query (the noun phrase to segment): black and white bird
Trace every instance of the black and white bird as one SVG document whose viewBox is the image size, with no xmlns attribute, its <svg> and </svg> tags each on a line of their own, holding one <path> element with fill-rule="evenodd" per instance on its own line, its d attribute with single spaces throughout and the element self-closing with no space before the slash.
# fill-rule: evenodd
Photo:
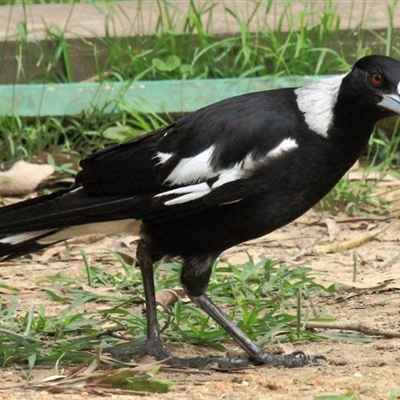
<svg viewBox="0 0 400 400">
<path fill-rule="evenodd" d="M 300 352 L 282 356 L 271 355 L 252 342 L 205 294 L 214 260 L 225 250 L 240 243 L 269 233 L 296 219 L 319 201 L 338 181 L 358 158 L 366 146 L 377 121 L 400 113 L 400 61 L 384 56 L 374 55 L 361 58 L 348 74 L 323 79 L 304 87 L 280 89 L 247 94 L 221 101 L 190 114 L 168 126 L 126 143 L 103 149 L 83 159 L 75 184 L 70 188 L 0 209 L 0 261 L 8 260 L 73 237 L 97 232 L 106 233 L 126 232 L 139 235 L 137 257 L 143 280 L 147 315 L 147 341 L 140 346 L 127 350 L 128 355 L 148 354 L 175 365 L 203 366 L 211 362 L 219 362 L 223 365 L 263 365 L 304 366 L 324 357 L 306 355 Z M 246 357 L 235 359 L 216 357 L 183 360 L 171 356 L 163 346 L 158 329 L 152 265 L 166 256 L 182 258 L 181 283 L 191 300 L 226 330 L 246 353 Z"/>
</svg>

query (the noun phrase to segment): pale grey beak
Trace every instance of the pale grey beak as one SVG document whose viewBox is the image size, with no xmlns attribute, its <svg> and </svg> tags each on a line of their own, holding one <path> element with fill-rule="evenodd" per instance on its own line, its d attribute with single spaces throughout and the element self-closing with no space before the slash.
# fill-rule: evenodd
<svg viewBox="0 0 400 400">
<path fill-rule="evenodd" d="M 398 114 L 400 114 L 400 95 L 392 93 L 393 94 L 384 94 L 382 100 L 377 104 L 379 105 L 394 112 Z"/>
</svg>

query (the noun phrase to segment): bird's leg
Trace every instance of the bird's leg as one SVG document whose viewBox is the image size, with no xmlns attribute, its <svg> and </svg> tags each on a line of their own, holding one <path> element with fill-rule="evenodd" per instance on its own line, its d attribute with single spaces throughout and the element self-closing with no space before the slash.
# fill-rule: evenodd
<svg viewBox="0 0 400 400">
<path fill-rule="evenodd" d="M 327 360 L 323 355 L 313 355 L 309 356 L 299 351 L 284 356 L 270 354 L 259 347 L 232 322 L 222 310 L 207 297 L 204 293 L 209 281 L 212 265 L 215 260 L 213 257 L 196 257 L 198 258 L 185 259 L 181 274 L 181 281 L 187 294 L 195 304 L 215 321 L 236 341 L 243 350 L 247 353 L 248 357 L 237 358 L 227 357 L 210 357 L 208 359 L 203 359 L 202 364 L 218 363 L 220 367 L 228 369 L 233 368 L 244 367 L 252 365 L 268 365 L 290 367 L 300 367 L 314 363 L 320 360 Z"/>
<path fill-rule="evenodd" d="M 203 368 L 208 364 L 219 361 L 220 357 L 210 357 L 180 358 L 171 356 L 169 352 L 164 347 L 160 335 L 157 319 L 157 313 L 155 293 L 153 265 L 156 257 L 152 257 L 151 253 L 146 242 L 142 240 L 138 242 L 137 255 L 137 260 L 141 271 L 144 288 L 146 309 L 147 331 L 146 341 L 140 345 L 125 349 L 107 348 L 103 350 L 117 359 L 124 360 L 140 357 L 146 355 L 151 355 L 158 361 L 162 361 L 171 366 L 182 368 Z"/>
<path fill-rule="evenodd" d="M 302 351 L 297 351 L 287 355 L 274 355 L 270 354 L 259 347 L 232 322 L 222 310 L 218 307 L 204 294 L 197 296 L 192 296 L 188 294 L 192 301 L 223 328 L 239 345 L 250 357 L 237 358 L 227 357 L 222 357 L 217 361 L 221 368 L 231 368 L 244 367 L 252 365 L 266 365 L 290 367 L 300 367 L 314 363 L 320 360 L 327 360 L 323 355 L 305 355 Z"/>
<path fill-rule="evenodd" d="M 207 286 L 215 257 L 211 256 L 197 257 L 184 260 L 181 276 L 181 280 L 186 292 L 194 303 L 221 326 L 225 329 L 228 334 L 238 343 L 248 356 L 239 358 L 215 356 L 188 358 L 183 359 L 172 356 L 163 346 L 158 327 L 153 270 L 154 257 L 152 257 L 145 241 L 140 241 L 137 250 L 137 257 L 142 276 L 145 295 L 147 327 L 147 337 L 145 342 L 141 345 L 126 349 L 105 349 L 105 351 L 111 353 L 115 358 L 124 359 L 139 357 L 146 354 L 152 356 L 158 361 L 162 361 L 171 366 L 183 368 L 202 368 L 211 364 L 216 364 L 225 369 L 240 368 L 255 365 L 268 365 L 290 367 L 299 367 L 311 364 L 320 360 L 327 360 L 324 356 L 319 355 L 309 356 L 300 351 L 282 356 L 271 355 L 259 347 L 236 326 L 204 293 Z"/>
<path fill-rule="evenodd" d="M 148 248 L 148 244 L 141 239 L 138 244 L 136 255 L 141 273 L 144 289 L 146 309 L 147 331 L 146 341 L 141 345 L 125 349 L 118 349 L 108 348 L 104 350 L 119 359 L 128 359 L 142 356 L 147 354 L 154 356 L 156 360 L 163 360 L 169 358 L 170 354 L 164 349 L 159 331 L 157 319 L 157 313 L 155 293 L 153 265 L 154 261 Z"/>
</svg>

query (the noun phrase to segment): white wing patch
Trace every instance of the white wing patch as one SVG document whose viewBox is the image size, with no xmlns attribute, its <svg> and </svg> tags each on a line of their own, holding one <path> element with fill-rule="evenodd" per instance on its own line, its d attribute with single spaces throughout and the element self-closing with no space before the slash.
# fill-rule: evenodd
<svg viewBox="0 0 400 400">
<path fill-rule="evenodd" d="M 181 159 L 175 168 L 171 172 L 163 184 L 176 185 L 187 184 L 209 179 L 218 175 L 212 171 L 210 163 L 214 150 L 214 146 L 212 146 L 193 157 Z"/>
<path fill-rule="evenodd" d="M 203 182 L 192 185 L 184 186 L 157 194 L 155 198 L 173 195 L 179 196 L 164 202 L 166 206 L 181 204 L 195 200 L 205 196 L 213 190 L 222 186 L 227 183 L 242 179 L 249 177 L 258 165 L 267 164 L 270 160 L 281 156 L 299 147 L 293 138 L 288 138 L 283 140 L 280 144 L 271 150 L 262 158 L 256 158 L 250 153 L 241 161 L 235 164 L 230 168 L 218 171 L 211 170 L 208 157 L 202 168 L 197 169 L 202 172 L 202 176 L 191 177 L 195 181 L 202 180 L 218 176 L 218 178 L 211 186 L 207 182 Z M 204 152 L 195 157 L 197 162 L 192 164 L 188 160 L 185 165 L 198 165 L 199 160 L 204 158 Z M 166 181 L 171 182 L 170 178 L 174 171 L 169 176 Z M 188 159 L 182 159 L 176 168 L 176 170 L 182 161 Z M 206 174 L 205 170 L 206 165 L 209 169 Z"/>
<path fill-rule="evenodd" d="M 155 158 L 157 158 L 159 159 L 159 163 L 157 164 L 163 164 L 168 161 L 169 158 L 174 154 L 170 153 L 157 152 L 157 154 Z"/>
<path fill-rule="evenodd" d="M 175 199 L 167 200 L 164 204 L 168 206 L 169 205 L 181 204 L 187 202 L 200 198 L 211 192 L 211 187 L 205 182 L 203 182 L 198 184 L 187 186 L 182 187 L 165 192 L 159 194 L 154 197 L 159 197 L 176 194 L 183 194 Z"/>
<path fill-rule="evenodd" d="M 270 158 L 275 158 L 280 156 L 287 152 L 289 152 L 297 148 L 298 146 L 295 140 L 291 138 L 286 138 L 277 146 L 269 152 L 267 154 L 265 158 L 267 159 Z"/>
<path fill-rule="evenodd" d="M 252 171 L 256 163 L 250 152 L 245 158 L 245 159 L 240 162 L 235 164 L 232 168 L 220 171 L 218 179 L 212 186 L 213 189 L 217 188 L 229 182 L 232 182 L 236 180 L 242 179 L 251 171 Z"/>
<path fill-rule="evenodd" d="M 345 75 L 340 75 L 316 81 L 306 86 L 297 88 L 295 92 L 297 96 L 297 103 L 299 108 L 304 114 L 306 122 L 311 130 L 324 137 L 328 136 L 328 130 L 333 118 L 333 108 L 336 102 L 340 86 Z"/>
</svg>

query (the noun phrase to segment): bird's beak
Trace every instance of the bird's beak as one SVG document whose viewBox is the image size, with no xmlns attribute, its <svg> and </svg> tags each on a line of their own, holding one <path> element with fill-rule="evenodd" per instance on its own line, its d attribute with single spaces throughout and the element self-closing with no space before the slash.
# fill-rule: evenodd
<svg viewBox="0 0 400 400">
<path fill-rule="evenodd" d="M 382 100 L 377 104 L 379 105 L 394 112 L 398 114 L 400 114 L 400 95 L 398 94 L 392 93 L 390 94 L 385 94 L 382 96 Z"/>
</svg>

